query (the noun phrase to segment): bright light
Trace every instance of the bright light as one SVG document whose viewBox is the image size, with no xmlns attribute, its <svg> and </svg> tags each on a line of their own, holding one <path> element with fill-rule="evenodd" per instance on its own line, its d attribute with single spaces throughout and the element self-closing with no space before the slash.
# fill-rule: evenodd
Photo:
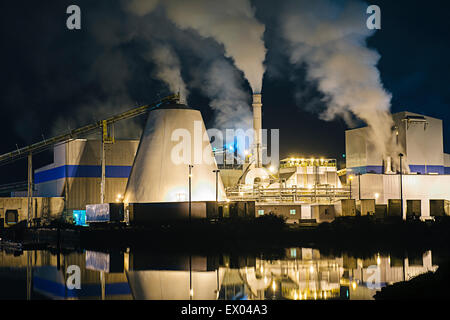
<svg viewBox="0 0 450 320">
<path fill-rule="evenodd" d="M 350 175 L 349 178 L 350 181 L 354 179 L 354 176 L 352 175 Z"/>
<path fill-rule="evenodd" d="M 352 283 L 352 289 L 355 290 L 357 286 L 357 284 L 354 280 Z"/>
<path fill-rule="evenodd" d="M 249 151 L 248 153 L 248 150 L 245 150 L 244 153 L 246 155 L 248 155 Z"/>
<path fill-rule="evenodd" d="M 313 273 L 314 271 L 314 267 L 312 266 L 311 265 L 309 269 L 310 273 Z"/>
<path fill-rule="evenodd" d="M 230 202 L 230 199 L 226 199 L 226 202 Z"/>
<path fill-rule="evenodd" d="M 380 195 L 378 194 L 380 193 L 375 193 L 374 195 L 376 200 L 377 199 L 378 199 Z"/>
<path fill-rule="evenodd" d="M 118 199 L 121 199 L 122 197 L 121 193 L 120 195 L 119 193 L 117 196 Z"/>
<path fill-rule="evenodd" d="M 242 196 L 245 194 L 243 192 L 239 192 L 239 195 Z"/>
<path fill-rule="evenodd" d="M 270 172 L 273 173 L 276 171 L 274 166 L 270 166 L 269 169 Z"/>
<path fill-rule="evenodd" d="M 381 264 L 381 260 L 379 256 L 377 258 L 377 265 L 380 265 Z"/>
<path fill-rule="evenodd" d="M 275 281 L 273 281 L 272 286 L 273 291 L 277 290 L 276 289 L 276 285 Z"/>
<path fill-rule="evenodd" d="M 313 187 L 310 183 L 307 187 L 309 189 L 313 189 Z"/>
<path fill-rule="evenodd" d="M 194 293 L 193 289 L 191 289 L 190 292 L 190 296 L 193 297 Z"/>
<path fill-rule="evenodd" d="M 324 299 L 328 298 L 327 297 L 327 292 L 325 290 L 324 295 Z"/>
<path fill-rule="evenodd" d="M 294 300 L 298 300 L 298 296 L 297 292 L 294 292 Z"/>
</svg>

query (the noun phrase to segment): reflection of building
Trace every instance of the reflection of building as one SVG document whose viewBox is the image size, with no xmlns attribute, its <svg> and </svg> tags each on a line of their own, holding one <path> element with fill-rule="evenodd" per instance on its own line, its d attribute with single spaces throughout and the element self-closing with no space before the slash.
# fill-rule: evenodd
<svg viewBox="0 0 450 320">
<path fill-rule="evenodd" d="M 207 300 L 224 299 L 228 300 L 245 299 L 255 300 L 266 299 L 290 299 L 294 300 L 317 299 L 372 299 L 376 291 L 387 285 L 401 281 L 407 281 L 420 274 L 430 271 L 436 271 L 437 266 L 433 264 L 431 250 L 417 257 L 399 258 L 392 256 L 375 255 L 364 259 L 343 254 L 342 256 L 323 256 L 319 250 L 308 248 L 291 248 L 286 250 L 285 257 L 273 260 L 250 257 L 234 257 L 224 256 L 214 257 L 179 255 L 156 255 L 143 252 L 108 253 L 87 251 L 83 253 L 77 253 L 53 255 L 45 251 L 29 251 L 17 256 L 0 251 L 0 272 L 13 268 L 22 272 L 27 281 L 28 291 L 38 293 L 50 299 L 118 299 Z M 81 275 L 81 290 L 69 290 L 66 286 L 69 275 L 66 271 L 70 265 L 80 266 Z"/>
</svg>

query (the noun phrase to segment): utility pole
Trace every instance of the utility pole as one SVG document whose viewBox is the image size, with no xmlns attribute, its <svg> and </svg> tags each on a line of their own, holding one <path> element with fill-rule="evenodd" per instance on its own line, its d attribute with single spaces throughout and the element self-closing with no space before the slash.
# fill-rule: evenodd
<svg viewBox="0 0 450 320">
<path fill-rule="evenodd" d="M 360 176 L 361 178 L 361 173 L 358 173 L 358 185 L 359 191 L 358 189 L 359 200 L 361 200 L 361 180 Z"/>
<path fill-rule="evenodd" d="M 102 123 L 102 129 L 101 152 L 101 203 L 103 204 L 105 201 L 106 193 L 105 188 L 106 190 L 106 166 L 105 145 L 107 144 L 111 144 L 115 143 L 114 130 L 111 132 L 108 131 L 108 124 L 107 120 L 103 120 Z"/>
<path fill-rule="evenodd" d="M 27 190 L 28 204 L 27 225 L 29 227 L 31 227 L 32 207 L 33 193 L 32 195 L 33 190 L 32 167 L 32 155 L 31 151 L 28 155 L 28 169 Z"/>
<path fill-rule="evenodd" d="M 216 178 L 216 203 L 218 203 L 218 175 L 220 171 L 221 170 L 216 169 L 218 170 L 213 170 L 214 174 L 215 172 Z"/>
<path fill-rule="evenodd" d="M 189 165 L 189 223 L 191 223 L 191 188 L 192 172 L 192 168 L 194 167 L 193 165 Z"/>
<path fill-rule="evenodd" d="M 401 215 L 403 220 L 405 220 L 404 214 L 403 197 L 403 188 L 402 181 L 403 183 L 402 174 L 402 157 L 405 156 L 401 153 L 399 154 L 400 162 L 400 188 L 401 206 Z"/>
<path fill-rule="evenodd" d="M 102 135 L 101 148 L 101 196 L 100 203 L 102 203 L 103 204 L 105 200 L 105 191 L 106 177 L 106 173 L 105 154 L 105 143 L 104 138 Z"/>
<path fill-rule="evenodd" d="M 349 179 L 350 183 L 349 182 L 350 190 L 349 199 L 352 199 L 352 183 L 353 177 L 351 174 L 348 179 Z"/>
</svg>

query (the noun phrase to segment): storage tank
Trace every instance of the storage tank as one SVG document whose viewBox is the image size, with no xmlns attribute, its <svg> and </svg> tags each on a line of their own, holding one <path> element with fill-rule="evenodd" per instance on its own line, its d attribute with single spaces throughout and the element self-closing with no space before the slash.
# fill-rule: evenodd
<svg viewBox="0 0 450 320">
<path fill-rule="evenodd" d="M 193 166 L 191 170 L 191 201 L 216 201 L 216 174 L 212 171 L 217 170 L 217 166 L 206 129 L 200 112 L 184 104 L 170 103 L 149 112 L 147 122 L 141 138 L 134 162 L 127 185 L 124 199 L 124 203 L 177 202 L 189 201 L 189 165 Z M 218 176 L 217 186 L 219 201 L 226 200 L 226 194 L 219 174 Z"/>
</svg>

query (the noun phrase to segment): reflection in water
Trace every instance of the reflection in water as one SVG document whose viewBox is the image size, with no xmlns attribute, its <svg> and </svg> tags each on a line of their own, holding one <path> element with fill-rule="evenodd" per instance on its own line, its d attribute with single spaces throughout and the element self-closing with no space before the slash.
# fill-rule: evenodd
<svg viewBox="0 0 450 320">
<path fill-rule="evenodd" d="M 200 256 L 151 254 L 147 252 L 115 252 L 109 253 L 88 251 L 65 254 L 53 254 L 48 251 L 27 251 L 23 253 L 10 253 L 0 250 L 0 298 L 43 299 L 117 299 L 182 300 L 290 299 L 295 300 L 318 299 L 372 299 L 375 292 L 385 286 L 396 282 L 408 280 L 420 274 L 430 271 L 435 271 L 439 267 L 433 263 L 431 250 L 418 257 L 400 258 L 377 254 L 367 258 L 354 257 L 344 254 L 340 256 L 324 256 L 317 249 L 305 248 L 290 248 L 285 250 L 285 255 L 278 259 L 268 259 L 253 256 L 237 257 L 224 255 L 212 256 Z M 69 290 L 66 284 L 76 275 L 65 272 L 70 265 L 80 266 L 81 289 Z M 18 293 L 11 291 L 10 286 L 3 285 L 11 282 L 12 274 L 17 282 L 27 286 L 14 286 L 24 291 Z"/>
</svg>

